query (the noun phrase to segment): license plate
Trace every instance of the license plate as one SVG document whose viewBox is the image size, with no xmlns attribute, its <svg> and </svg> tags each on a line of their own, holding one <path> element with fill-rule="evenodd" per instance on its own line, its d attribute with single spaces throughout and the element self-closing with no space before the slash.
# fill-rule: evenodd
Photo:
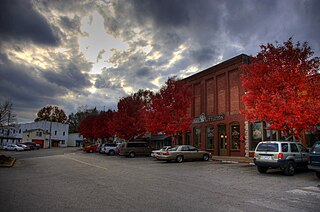
<svg viewBox="0 0 320 212">
<path fill-rule="evenodd" d="M 262 156 L 263 159 L 267 160 L 271 160 L 271 156 Z"/>
</svg>

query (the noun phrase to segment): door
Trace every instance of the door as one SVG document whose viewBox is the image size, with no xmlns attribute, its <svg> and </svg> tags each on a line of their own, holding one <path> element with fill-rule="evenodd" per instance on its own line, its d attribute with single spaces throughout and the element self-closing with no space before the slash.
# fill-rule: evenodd
<svg viewBox="0 0 320 212">
<path fill-rule="evenodd" d="M 308 149 L 303 146 L 303 145 L 299 143 L 298 145 L 301 153 L 301 158 L 303 165 L 308 165 L 308 159 L 309 153 Z"/>
<path fill-rule="evenodd" d="M 218 131 L 219 147 L 219 155 L 222 156 L 226 156 L 227 154 L 227 143 L 226 138 L 227 140 L 226 129 L 226 125 L 218 125 Z"/>
</svg>

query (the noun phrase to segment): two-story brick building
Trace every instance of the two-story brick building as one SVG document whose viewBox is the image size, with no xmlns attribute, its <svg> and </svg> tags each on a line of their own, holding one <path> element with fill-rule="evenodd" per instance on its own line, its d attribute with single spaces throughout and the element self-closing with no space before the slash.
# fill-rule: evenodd
<svg viewBox="0 0 320 212">
<path fill-rule="evenodd" d="M 248 124 L 243 116 L 239 113 L 244 107 L 241 98 L 245 91 L 242 87 L 240 77 L 241 71 L 238 66 L 248 62 L 248 56 L 242 54 L 233 58 L 193 75 L 183 79 L 191 88 L 193 93 L 193 97 L 191 109 L 191 115 L 194 119 L 192 125 L 191 133 L 185 135 L 183 139 L 185 143 L 190 143 L 202 149 L 210 151 L 215 155 L 238 156 L 244 156 L 248 153 L 248 140 L 244 139 L 248 137 Z"/>
</svg>

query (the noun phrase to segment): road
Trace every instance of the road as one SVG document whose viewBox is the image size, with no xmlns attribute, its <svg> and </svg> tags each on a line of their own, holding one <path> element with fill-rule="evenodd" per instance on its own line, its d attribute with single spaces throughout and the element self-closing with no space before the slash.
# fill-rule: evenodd
<svg viewBox="0 0 320 212">
<path fill-rule="evenodd" d="M 279 171 L 273 170 L 265 174 L 259 174 L 253 166 L 242 164 L 223 164 L 211 161 L 207 162 L 199 161 L 200 162 L 170 163 L 157 161 L 149 157 L 128 158 L 116 156 L 107 156 L 96 153 L 92 154 L 86 153 L 73 148 L 67 148 L 13 153 L 18 160 L 13 168 L 0 168 L 0 176 L 1 188 L 0 199 L 1 211 L 283 211 L 319 211 L 320 192 L 319 181 L 312 172 L 300 171 L 292 177 L 285 176 Z"/>
</svg>

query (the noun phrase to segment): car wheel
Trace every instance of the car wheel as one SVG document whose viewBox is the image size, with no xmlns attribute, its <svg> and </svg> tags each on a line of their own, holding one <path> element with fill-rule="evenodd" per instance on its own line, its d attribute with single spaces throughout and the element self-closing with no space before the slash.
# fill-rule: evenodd
<svg viewBox="0 0 320 212">
<path fill-rule="evenodd" d="M 202 158 L 204 161 L 208 161 L 209 160 L 209 156 L 210 155 L 206 154 L 202 156 L 204 157 Z"/>
<path fill-rule="evenodd" d="M 18 151 L 18 149 L 13 149 L 16 151 Z"/>
<path fill-rule="evenodd" d="M 290 161 L 289 161 L 286 168 L 284 169 L 283 173 L 287 176 L 293 176 L 295 171 L 295 166 L 294 162 Z"/>
<path fill-rule="evenodd" d="M 134 152 L 130 152 L 129 155 L 130 158 L 134 158 L 135 157 L 135 153 Z"/>
<path fill-rule="evenodd" d="M 316 176 L 320 179 L 320 172 L 316 172 Z"/>
<path fill-rule="evenodd" d="M 266 173 L 268 169 L 268 167 L 265 167 L 257 166 L 257 169 L 259 173 Z"/>
<path fill-rule="evenodd" d="M 180 163 L 183 162 L 183 156 L 180 155 L 176 157 L 176 162 Z"/>
<path fill-rule="evenodd" d="M 109 155 L 114 156 L 115 155 L 115 151 L 111 150 L 109 151 Z"/>
</svg>

